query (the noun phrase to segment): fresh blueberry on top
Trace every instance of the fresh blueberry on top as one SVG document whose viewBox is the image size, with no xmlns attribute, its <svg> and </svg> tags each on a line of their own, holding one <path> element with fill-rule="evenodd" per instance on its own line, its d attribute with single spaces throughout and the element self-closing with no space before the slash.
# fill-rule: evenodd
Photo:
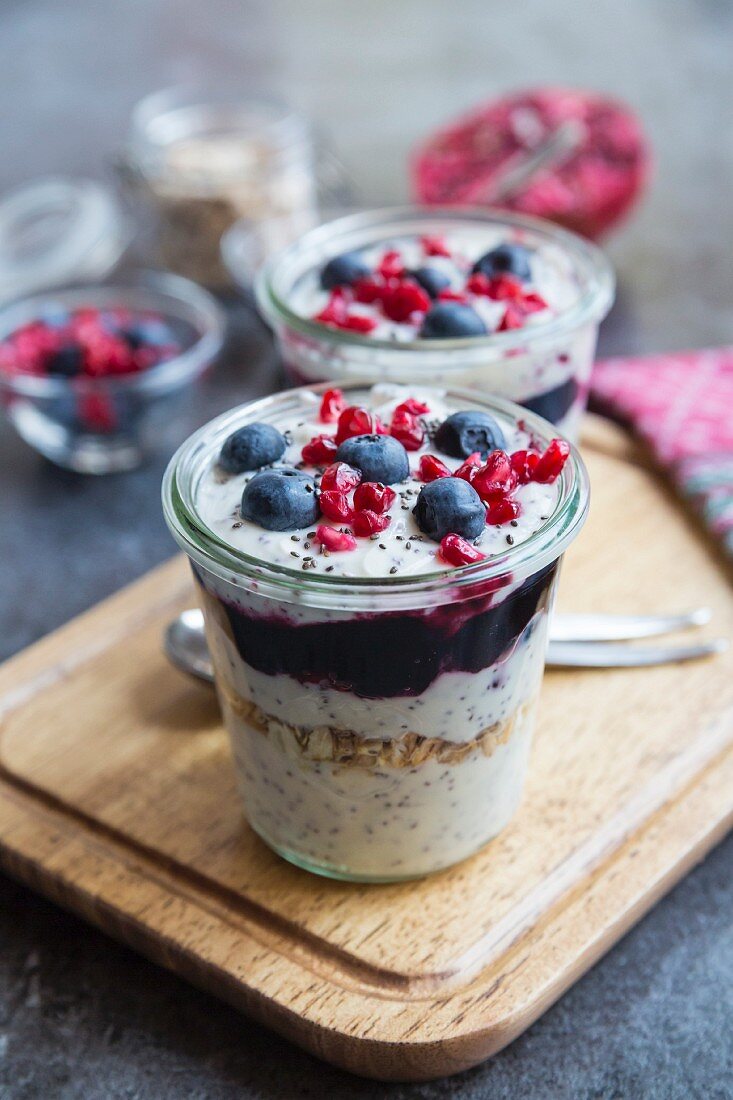
<svg viewBox="0 0 733 1100">
<path fill-rule="evenodd" d="M 499 449 L 504 450 L 506 446 L 504 435 L 498 423 L 488 414 L 479 410 L 467 410 L 453 413 L 439 426 L 434 436 L 434 443 L 443 453 L 456 458 L 464 458 L 475 452 L 480 452 L 483 458 L 491 451 Z"/>
<path fill-rule="evenodd" d="M 227 473 L 236 474 L 256 469 L 274 462 L 281 458 L 287 446 L 284 436 L 270 424 L 255 422 L 240 428 L 227 438 L 222 447 L 219 458 L 219 463 Z"/>
<path fill-rule="evenodd" d="M 412 277 L 426 292 L 432 299 L 437 298 L 440 291 L 450 287 L 450 279 L 441 271 L 434 267 L 424 266 L 410 272 Z"/>
<path fill-rule="evenodd" d="M 530 250 L 520 244 L 503 243 L 486 253 L 477 260 L 473 267 L 473 272 L 482 274 L 490 278 L 503 274 L 512 275 L 521 280 L 531 280 Z"/>
<path fill-rule="evenodd" d="M 470 306 L 456 302 L 445 301 L 434 304 L 426 314 L 419 334 L 421 338 L 435 339 L 446 338 L 455 338 L 487 335 L 486 325 L 476 311 Z"/>
<path fill-rule="evenodd" d="M 467 482 L 459 478 L 448 477 L 439 479 L 422 486 L 413 513 L 420 530 L 438 543 L 448 534 L 453 533 L 471 540 L 476 539 L 484 529 L 486 510 L 476 490 Z"/>
<path fill-rule="evenodd" d="M 320 282 L 323 289 L 330 290 L 340 286 L 351 285 L 360 279 L 368 277 L 371 271 L 358 252 L 349 252 L 333 258 L 327 262 L 321 272 Z"/>
<path fill-rule="evenodd" d="M 404 480 L 409 476 L 409 462 L 406 450 L 398 440 L 388 435 L 371 434 L 350 437 L 340 444 L 336 454 L 336 461 L 344 462 L 361 471 L 363 482 L 380 482 L 385 485 L 395 484 Z"/>
<path fill-rule="evenodd" d="M 317 496 L 313 479 L 304 473 L 288 467 L 282 467 L 259 472 L 249 481 L 243 492 L 241 504 L 241 514 L 243 518 L 271 531 L 283 531 L 304 528 L 316 522 L 320 514 Z"/>
<path fill-rule="evenodd" d="M 47 362 L 47 370 L 49 374 L 64 377 L 73 377 L 80 373 L 83 367 L 83 352 L 80 346 L 73 344 L 60 347 L 56 350 Z"/>
</svg>

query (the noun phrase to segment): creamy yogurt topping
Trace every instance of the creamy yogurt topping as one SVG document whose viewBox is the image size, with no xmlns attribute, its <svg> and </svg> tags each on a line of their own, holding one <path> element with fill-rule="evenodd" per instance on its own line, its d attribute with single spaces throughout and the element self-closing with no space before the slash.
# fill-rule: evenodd
<svg viewBox="0 0 733 1100">
<path fill-rule="evenodd" d="M 389 509 L 390 525 L 376 536 L 357 538 L 355 550 L 325 552 L 315 536 L 316 525 L 324 524 L 337 530 L 350 529 L 348 523 L 332 521 L 322 516 L 310 527 L 284 531 L 269 531 L 241 517 L 240 506 L 244 486 L 258 471 L 228 476 L 218 464 L 218 451 L 212 454 L 197 488 L 196 509 L 202 522 L 222 540 L 235 549 L 274 565 L 337 577 L 370 578 L 424 574 L 455 569 L 439 555 L 439 545 L 421 531 L 412 512 L 424 483 L 416 476 L 421 455 L 434 454 L 453 471 L 465 460 L 449 457 L 438 450 L 427 433 L 420 450 L 409 452 L 410 476 L 407 480 L 393 486 L 397 497 Z M 542 528 L 556 507 L 560 491 L 557 482 L 547 484 L 531 483 L 517 487 L 513 497 L 520 506 L 520 515 L 510 523 L 486 526 L 474 544 L 487 557 L 507 551 L 509 546 L 520 544 Z M 300 394 L 301 412 L 275 412 L 268 421 L 287 437 L 288 447 L 276 466 L 298 466 L 314 474 L 318 486 L 317 467 L 301 465 L 301 450 L 315 435 L 334 432 L 335 424 L 324 424 L 319 417 L 321 395 L 304 389 Z M 396 407 L 410 396 L 430 406 L 424 418 L 429 426 L 470 405 L 450 403 L 442 390 L 382 384 L 362 393 L 359 401 L 388 424 Z M 492 413 L 504 433 L 508 452 L 532 448 L 533 440 L 527 430 L 507 417 Z"/>
<path fill-rule="evenodd" d="M 521 243 L 521 232 L 508 233 L 506 228 L 476 225 L 455 229 L 440 238 L 450 255 L 435 255 L 427 242 L 431 239 L 415 236 L 400 236 L 360 250 L 356 253 L 368 268 L 377 273 L 386 253 L 395 252 L 401 257 L 408 279 L 416 269 L 428 267 L 449 279 L 448 291 L 463 294 L 467 304 L 480 315 L 489 335 L 500 329 L 510 302 L 505 299 L 496 300 L 484 293 L 474 293 L 467 285 L 474 263 L 492 249 L 503 244 Z M 521 309 L 521 323 L 515 327 L 534 326 L 564 312 L 578 301 L 579 283 L 572 259 L 567 251 L 550 242 L 529 249 L 530 278 L 522 280 L 522 290 L 543 300 L 544 308 Z M 360 301 L 348 287 L 349 315 L 371 319 L 374 326 L 365 337 L 398 341 L 414 340 L 418 335 L 425 313 L 416 313 L 403 322 L 389 318 L 378 304 Z M 331 292 L 321 287 L 322 264 L 304 275 L 291 291 L 289 303 L 291 309 L 304 318 L 317 319 L 331 299 Z"/>
</svg>

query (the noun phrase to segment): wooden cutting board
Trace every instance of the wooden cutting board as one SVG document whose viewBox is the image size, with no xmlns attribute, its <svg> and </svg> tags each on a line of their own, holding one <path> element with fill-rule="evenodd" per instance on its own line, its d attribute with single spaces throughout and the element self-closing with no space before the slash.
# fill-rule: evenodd
<svg viewBox="0 0 733 1100">
<path fill-rule="evenodd" d="M 733 666 L 729 654 L 692 665 L 640 670 L 547 673 L 542 693 L 539 726 L 526 796 L 515 822 L 483 852 L 458 867 L 417 883 L 366 887 L 320 880 L 279 860 L 247 829 L 235 791 L 228 749 L 213 693 L 169 668 L 160 652 L 161 629 L 194 596 L 185 563 L 178 557 L 0 667 L 0 861 L 6 870 L 153 959 L 242 1009 L 325 1059 L 371 1078 L 417 1080 L 455 1073 L 493 1054 L 525 1029 L 723 836 L 733 817 Z M 710 632 L 733 636 L 733 595 L 722 563 L 628 439 L 611 426 L 591 421 L 585 448 L 594 487 L 590 521 L 566 560 L 559 605 L 566 610 L 669 612 L 707 603 L 716 613 Z"/>
</svg>

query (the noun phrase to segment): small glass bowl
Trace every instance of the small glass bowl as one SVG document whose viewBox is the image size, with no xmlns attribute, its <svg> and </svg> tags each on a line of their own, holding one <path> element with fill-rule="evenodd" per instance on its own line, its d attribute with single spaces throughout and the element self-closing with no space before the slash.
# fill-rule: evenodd
<svg viewBox="0 0 733 1100">
<path fill-rule="evenodd" d="M 224 312 L 210 294 L 186 279 L 173 275 L 143 272 L 110 284 L 45 291 L 4 306 L 0 311 L 0 342 L 23 326 L 44 316 L 53 305 L 69 311 L 81 308 L 110 309 L 119 308 L 160 314 L 174 334 L 182 350 L 178 355 L 140 373 L 125 376 L 94 378 L 79 376 L 69 378 L 0 373 L 0 404 L 21 437 L 57 465 L 83 473 L 101 474 L 133 469 L 152 451 L 173 447 L 180 440 L 178 427 L 182 410 L 194 391 L 194 383 L 215 358 L 222 345 L 225 326 Z"/>
</svg>

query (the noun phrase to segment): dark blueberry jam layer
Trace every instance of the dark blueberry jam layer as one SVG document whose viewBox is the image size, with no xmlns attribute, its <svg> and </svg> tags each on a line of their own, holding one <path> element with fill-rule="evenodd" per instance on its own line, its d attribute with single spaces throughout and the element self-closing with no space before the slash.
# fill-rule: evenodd
<svg viewBox="0 0 733 1100">
<path fill-rule="evenodd" d="M 521 404 L 526 408 L 554 424 L 558 423 L 570 410 L 579 397 L 580 387 L 573 377 L 564 383 L 544 393 L 522 401 Z"/>
<path fill-rule="evenodd" d="M 492 606 L 484 597 L 432 612 L 414 612 L 365 615 L 339 621 L 298 624 L 283 619 L 249 616 L 238 607 L 220 600 L 242 660 L 258 671 L 270 675 L 285 674 L 301 682 L 324 684 L 370 699 L 420 695 L 442 672 L 476 672 L 494 665 L 524 631 L 539 610 L 546 608 L 557 562 L 530 577 L 507 598 Z M 195 570 L 199 582 L 206 588 L 205 577 Z M 208 589 L 207 598 L 220 599 Z"/>
</svg>

